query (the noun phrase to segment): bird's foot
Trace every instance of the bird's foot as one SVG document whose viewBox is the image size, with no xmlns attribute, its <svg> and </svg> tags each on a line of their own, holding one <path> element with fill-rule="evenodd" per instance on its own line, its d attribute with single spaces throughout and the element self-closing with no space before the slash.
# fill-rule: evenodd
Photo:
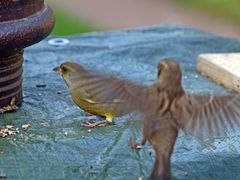
<svg viewBox="0 0 240 180">
<path fill-rule="evenodd" d="M 84 111 L 85 116 L 92 116 L 94 115 L 88 112 Z"/>
<path fill-rule="evenodd" d="M 108 125 L 108 121 L 106 120 L 100 120 L 102 121 L 98 121 L 91 123 L 90 122 L 82 123 L 81 126 L 88 128 L 103 127 L 104 127 Z"/>
<path fill-rule="evenodd" d="M 139 144 L 134 141 L 136 140 L 134 140 L 131 138 L 130 137 L 129 144 L 130 146 L 133 150 L 138 151 L 142 149 L 142 146 Z"/>
</svg>

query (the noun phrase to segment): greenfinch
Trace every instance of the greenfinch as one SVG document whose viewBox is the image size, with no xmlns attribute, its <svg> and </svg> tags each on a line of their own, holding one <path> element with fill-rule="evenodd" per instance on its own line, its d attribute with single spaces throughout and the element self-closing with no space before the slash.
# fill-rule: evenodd
<svg viewBox="0 0 240 180">
<path fill-rule="evenodd" d="M 136 85 L 133 83 L 127 81 L 121 80 L 115 77 L 109 75 L 105 75 L 97 73 L 93 73 L 87 70 L 81 65 L 77 63 L 73 62 L 64 62 L 59 66 L 54 68 L 53 70 L 61 75 L 65 82 L 70 92 L 73 102 L 83 110 L 94 115 L 105 117 L 105 120 L 99 121 L 94 122 L 96 123 L 85 123 L 81 126 L 92 128 L 98 126 L 105 126 L 105 125 L 113 122 L 113 117 L 124 115 L 136 109 L 136 105 L 131 104 L 133 103 L 126 104 L 125 100 L 133 99 L 132 95 L 125 92 L 131 92 L 127 89 L 135 89 L 142 90 L 146 87 L 140 85 Z M 118 94 L 122 94 L 121 91 L 124 91 L 125 96 L 121 98 L 118 97 Z"/>
</svg>

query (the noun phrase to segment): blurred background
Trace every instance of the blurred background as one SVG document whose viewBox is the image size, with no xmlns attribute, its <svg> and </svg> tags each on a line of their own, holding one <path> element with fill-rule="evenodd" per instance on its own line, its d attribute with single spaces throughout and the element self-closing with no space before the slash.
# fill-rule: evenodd
<svg viewBox="0 0 240 180">
<path fill-rule="evenodd" d="M 48 0 L 44 0 L 53 8 L 56 19 L 56 25 L 52 35 L 62 36 L 65 35 L 72 35 L 86 32 L 101 31 L 109 31 L 117 29 L 137 27 L 161 24 L 184 24 L 223 36 L 238 38 L 240 37 L 240 0 L 117 0 Z"/>
</svg>

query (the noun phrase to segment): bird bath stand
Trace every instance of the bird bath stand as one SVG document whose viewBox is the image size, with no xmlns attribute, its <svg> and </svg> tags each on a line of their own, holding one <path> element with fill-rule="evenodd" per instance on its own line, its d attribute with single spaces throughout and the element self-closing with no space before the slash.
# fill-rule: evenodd
<svg viewBox="0 0 240 180">
<path fill-rule="evenodd" d="M 49 6 L 43 2 L 45 0 L 1 0 L 0 3 L 0 108 L 6 107 L 12 105 L 16 106 L 21 105 L 22 99 L 22 74 L 23 70 L 22 66 L 23 62 L 23 48 L 27 47 L 40 41 L 46 37 L 50 33 L 53 28 L 54 24 L 54 18 L 51 10 Z"/>
</svg>

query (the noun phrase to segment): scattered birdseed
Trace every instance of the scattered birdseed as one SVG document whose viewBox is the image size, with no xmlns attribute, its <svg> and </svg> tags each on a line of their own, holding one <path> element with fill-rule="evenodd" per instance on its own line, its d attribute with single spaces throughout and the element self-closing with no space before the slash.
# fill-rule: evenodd
<svg viewBox="0 0 240 180">
<path fill-rule="evenodd" d="M 22 129 L 28 129 L 30 126 L 30 124 L 23 124 L 22 127 Z"/>
<path fill-rule="evenodd" d="M 0 128 L 0 137 L 7 137 L 11 135 L 15 135 L 15 134 L 19 133 L 19 128 L 17 128 L 12 125 L 6 125 L 1 127 Z M 23 124 L 22 127 L 22 129 L 26 129 L 30 127 L 30 124 Z M 16 138 L 12 138 L 13 142 L 14 141 L 18 140 Z"/>
<path fill-rule="evenodd" d="M 0 114 L 2 114 L 6 112 L 15 110 L 19 107 L 17 106 L 16 105 L 16 97 L 13 97 L 11 100 L 10 104 L 0 108 Z"/>
<path fill-rule="evenodd" d="M 19 133 L 19 129 L 14 127 L 15 126 L 9 125 L 4 126 L 6 127 L 0 127 L 0 137 L 6 137 L 10 135 L 13 135 Z"/>
</svg>

